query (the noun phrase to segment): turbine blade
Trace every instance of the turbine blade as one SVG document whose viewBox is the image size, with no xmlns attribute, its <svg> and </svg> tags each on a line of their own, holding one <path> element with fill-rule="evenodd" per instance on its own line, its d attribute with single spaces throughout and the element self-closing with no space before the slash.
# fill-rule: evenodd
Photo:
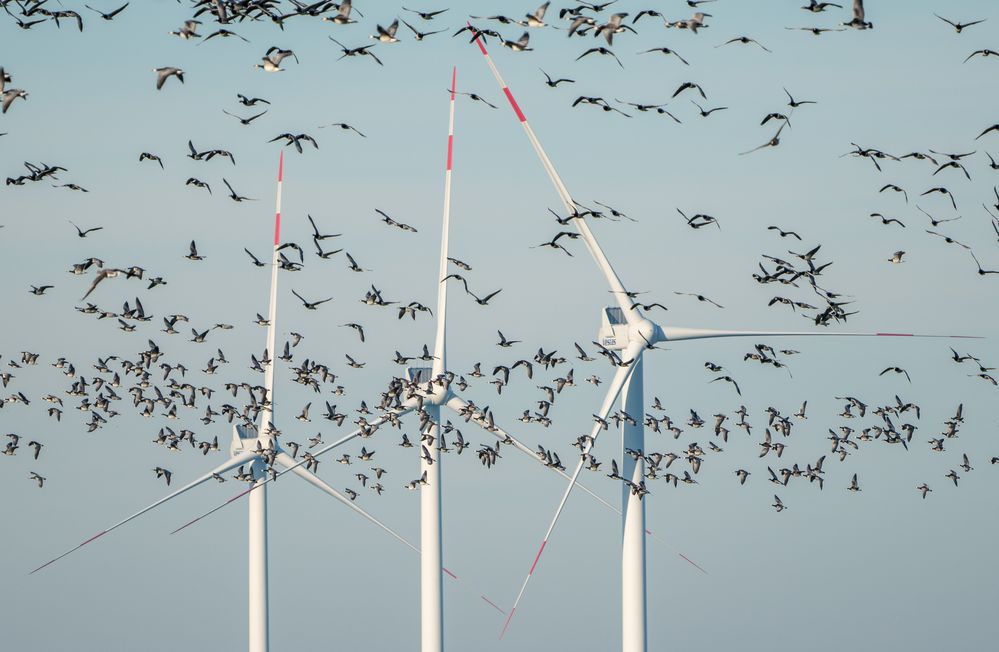
<svg viewBox="0 0 999 652">
<path fill-rule="evenodd" d="M 813 331 L 766 331 L 744 330 L 724 330 L 678 327 L 661 327 L 666 341 L 729 337 L 825 336 L 854 337 L 904 337 L 937 338 L 982 339 L 980 336 L 923 334 L 888 332 L 835 332 Z"/>
<path fill-rule="evenodd" d="M 352 510 L 356 512 L 414 551 L 419 552 L 418 548 L 406 539 L 350 500 L 342 494 L 320 479 L 315 475 L 298 464 L 296 460 L 292 458 L 284 451 L 277 453 L 276 462 L 287 470 L 292 472 L 306 481 L 339 501 Z"/>
<path fill-rule="evenodd" d="M 527 119 L 488 53 L 481 38 L 476 35 L 475 42 L 484 56 L 488 65 L 541 162 L 564 206 L 569 215 L 577 212 L 578 208 L 540 143 Z M 609 285 L 610 289 L 629 324 L 637 324 L 641 318 L 640 312 L 632 307 L 623 284 L 603 252 L 584 219 L 572 219 L 572 221 L 582 237 L 589 251 Z"/>
<path fill-rule="evenodd" d="M 88 544 L 163 504 L 212 478 L 215 473 L 221 474 L 241 465 L 246 464 L 257 455 L 252 452 L 245 452 L 234 457 L 207 473 L 203 475 L 141 510 L 105 529 L 83 542 L 31 571 L 32 574 L 58 561 Z"/>
<path fill-rule="evenodd" d="M 274 244 L 271 265 L 271 280 L 269 297 L 267 342 L 265 347 L 272 361 L 266 366 L 264 374 L 265 399 L 261 415 L 261 424 L 265 427 L 272 420 L 273 408 L 273 381 L 275 361 L 277 357 L 275 346 L 276 336 L 276 319 L 277 285 L 279 262 L 280 231 L 283 175 L 283 149 L 279 158 L 279 166 L 277 182 L 274 235 Z M 264 433 L 264 427 L 259 432 Z"/>
<path fill-rule="evenodd" d="M 434 358 L 432 362 L 432 378 L 436 378 L 446 371 L 446 318 L 447 284 L 441 281 L 447 276 L 448 262 L 448 250 L 453 152 L 454 117 L 455 113 L 456 66 L 452 73 L 449 114 L 449 127 L 447 145 L 441 251 L 437 288 L 438 292 L 437 315 L 436 313 L 437 325 Z"/>
<path fill-rule="evenodd" d="M 585 457 L 592 448 L 602 428 L 599 422 L 595 422 L 591 434 L 591 439 L 585 449 L 570 478 L 570 482 L 562 497 L 529 571 L 512 606 L 500 635 L 501 640 L 508 627 L 522 598 L 536 567 L 583 467 L 585 463 Z M 609 387 L 597 416 L 605 421 L 636 364 L 628 364 L 627 366 L 619 367 L 610 383 Z M 632 360 L 643 353 L 645 345 L 632 343 L 623 351 L 622 360 Z"/>
</svg>

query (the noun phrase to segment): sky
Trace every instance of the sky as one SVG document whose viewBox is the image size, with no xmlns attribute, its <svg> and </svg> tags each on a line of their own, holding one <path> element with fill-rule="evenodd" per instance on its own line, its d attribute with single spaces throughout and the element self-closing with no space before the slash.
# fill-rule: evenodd
<svg viewBox="0 0 999 652">
<path fill-rule="evenodd" d="M 27 161 L 62 165 L 59 183 L 78 183 L 87 194 L 42 183 L 0 187 L 0 272 L 3 276 L 0 367 L 14 376 L 0 398 L 22 391 L 32 404 L 3 403 L 0 431 L 23 437 L 18 454 L 0 458 L 3 648 L 23 650 L 241 649 L 246 643 L 246 506 L 241 500 L 175 536 L 170 531 L 242 490 L 236 481 L 205 484 L 35 575 L 29 570 L 165 494 L 152 468 L 171 468 L 174 488 L 223 462 L 226 453 L 171 452 L 151 442 L 164 425 L 228 445 L 228 423 L 200 424 L 204 405 L 225 403 L 224 381 L 260 382 L 248 362 L 264 348 L 265 330 L 251 322 L 267 308 L 269 270 L 253 267 L 243 248 L 264 260 L 270 252 L 279 133 L 309 133 L 320 148 L 285 149 L 282 237 L 307 249 L 303 271 L 279 273 L 278 339 L 303 334 L 294 356 L 327 362 L 346 393 L 315 395 L 283 364 L 275 372 L 275 418 L 287 441 L 347 434 L 362 400 L 372 407 L 397 367 L 393 354 L 415 355 L 434 338 L 432 318 L 399 321 L 394 310 L 359 303 L 372 284 L 389 300 L 435 305 L 450 74 L 457 65 L 457 90 L 481 95 L 498 109 L 460 96 L 456 109 L 450 253 L 474 267 L 464 275 L 475 293 L 503 290 L 484 308 L 450 284 L 447 362 L 457 374 L 556 349 L 570 361 L 528 382 L 517 374 L 500 396 L 484 377 L 462 392 L 526 444 L 556 449 L 568 466 L 575 437 L 589 429 L 605 389 L 581 381 L 592 374 L 609 380 L 609 365 L 573 359 L 575 341 L 593 355 L 600 310 L 613 299 L 581 242 L 567 242 L 571 256 L 538 245 L 562 230 L 549 213 L 559 201 L 478 50 L 453 33 L 469 15 L 522 15 L 535 7 L 511 2 L 465 2 L 427 24 L 394 3 L 356 3 L 358 24 L 343 26 L 307 19 L 229 26 L 246 39 L 182 40 L 168 35 L 193 14 L 183 2 L 134 3 L 110 22 L 66 0 L 85 15 L 85 30 L 45 23 L 26 31 L 0 19 L 1 64 L 28 94 L 0 119 L 0 175 L 17 177 Z M 766 305 L 776 294 L 814 303 L 812 292 L 753 281 L 762 254 L 786 258 L 820 245 L 825 287 L 847 295 L 857 313 L 833 330 L 975 335 L 983 340 L 804 338 L 771 341 L 797 351 L 784 370 L 742 361 L 755 339 L 664 343 L 644 360 L 646 400 L 658 397 L 675 422 L 748 408 L 753 434 L 733 428 L 727 443 L 685 426 L 680 439 L 647 431 L 646 451 L 675 451 L 715 441 L 693 486 L 649 482 L 648 603 L 650 649 L 811 648 L 986 649 L 993 638 L 989 608 L 999 599 L 996 583 L 997 389 L 951 358 L 950 346 L 995 364 L 998 278 L 979 275 L 968 251 L 925 233 L 935 229 L 972 248 L 985 269 L 999 269 L 999 251 L 986 207 L 995 203 L 997 133 L 975 138 L 996 120 L 995 59 L 967 55 L 995 45 L 999 9 L 987 1 L 866 2 L 874 30 L 812 34 L 786 29 L 848 21 L 846 9 L 811 15 L 794 2 L 718 1 L 704 6 L 710 27 L 693 35 L 646 17 L 613 42 L 623 68 L 606 56 L 573 60 L 597 42 L 550 28 L 530 30 L 532 52 L 515 53 L 490 40 L 489 50 L 574 198 L 611 205 L 635 220 L 590 220 L 591 228 L 626 287 L 669 307 L 647 315 L 666 327 L 819 330 L 787 307 Z M 463 579 L 445 584 L 445 643 L 452 650 L 608 650 L 620 646 L 620 518 L 578 490 L 571 498 L 505 639 L 496 640 L 504 618 L 477 596 L 510 606 L 566 483 L 513 449 L 487 471 L 472 454 L 493 435 L 460 424 L 474 449 L 443 459 L 444 564 Z M 271 649 L 415 649 L 419 635 L 418 556 L 324 495 L 287 476 L 269 490 Z M 92 434 L 55 361 L 64 356 L 89 380 L 98 355 L 135 359 L 149 339 L 188 368 L 188 381 L 220 392 L 174 422 L 136 415 L 122 384 L 120 415 Z M 416 454 L 395 444 L 417 424 L 344 446 L 353 455 L 365 444 L 388 472 L 384 496 L 362 489 L 357 503 L 414 542 L 419 539 L 419 496 L 401 486 L 419 475 Z M 842 462 L 829 454 L 828 429 L 877 426 L 878 418 L 840 419 L 846 394 L 873 406 L 912 401 L 922 409 L 909 450 L 870 441 Z M 169 284 L 150 290 L 136 280 L 108 279 L 90 298 L 109 311 L 138 296 L 153 319 L 130 334 L 74 310 L 93 277 L 66 273 L 90 255 L 116 267 L 140 265 Z M 341 59 L 331 36 L 354 48 L 397 16 L 440 35 L 373 47 L 384 67 L 364 57 Z M 757 458 L 768 405 L 790 415 L 808 400 L 781 460 Z M 881 163 L 847 155 L 854 143 L 900 156 L 912 151 L 977 152 L 962 160 L 971 176 L 910 159 Z M 766 465 L 810 464 L 826 454 L 825 490 L 799 480 L 776 490 L 788 509 L 776 514 Z M 516 421 L 542 395 L 538 388 L 572 368 L 578 382 L 554 402 L 551 428 Z M 632 117 L 572 103 L 580 95 L 662 104 L 683 122 L 613 104 Z M 357 261 L 366 273 L 349 272 L 343 253 L 322 261 L 312 254 L 308 215 Z M 777 128 L 763 116 L 789 110 L 783 89 L 817 103 L 796 108 L 777 148 L 738 155 L 770 140 Z M 160 332 L 162 315 L 184 313 L 198 332 L 222 322 L 203 345 Z M 620 2 L 600 14 L 655 8 L 673 19 L 690 17 L 686 2 Z M 358 488 L 355 466 L 336 465 L 329 453 L 318 474 L 337 488 Z M 268 113 L 246 127 L 221 111 L 251 116 L 236 93 L 269 99 Z M 961 403 L 966 422 L 942 453 L 928 447 Z M 295 50 L 281 74 L 253 68 L 271 45 Z M 602 473 L 584 473 L 584 484 L 615 504 L 622 490 Z M 702 119 L 688 92 L 670 97 L 685 80 L 701 84 L 705 108 L 729 107 Z M 592 451 L 605 464 L 622 457 L 617 433 L 607 432 Z M 237 162 L 187 160 L 188 139 L 199 149 L 226 148 Z M 676 211 L 714 215 L 722 228 L 689 229 Z M 157 92 L 152 68 L 179 66 L 187 73 Z M 351 414 L 341 429 L 321 419 L 325 399 Z M 742 396 L 704 369 L 705 360 L 722 365 L 740 384 Z M 231 362 L 214 378 L 198 372 L 219 347 Z M 964 453 L 974 467 L 955 488 L 946 476 Z M 410 234 L 379 223 L 376 207 L 419 230 Z M 61 422 L 45 416 L 49 392 L 65 400 Z M 958 34 L 933 13 L 958 21 L 987 20 Z M 668 45 L 690 62 L 637 52 Z M 24 350 L 40 354 L 38 366 L 9 367 Z M 291 290 L 311 300 L 334 297 L 314 313 L 304 309 Z M 222 178 L 255 201 L 229 201 Z M 958 208 L 941 195 L 919 196 L 936 185 L 951 189 Z M 576 81 L 549 89 L 540 70 Z M 751 35 L 772 52 L 725 40 Z M 138 160 L 140 151 L 160 154 L 166 168 Z M 803 242 L 776 236 L 771 224 L 800 233 Z M 190 176 L 209 182 L 213 193 L 183 185 Z M 103 229 L 80 239 L 70 222 Z M 962 218 L 933 228 L 917 206 L 940 219 Z M 46 444 L 36 461 L 25 444 L 31 438 Z M 192 238 L 206 261 L 184 259 Z M 673 292 L 703 293 L 723 309 Z M 345 121 L 365 134 L 319 127 Z M 361 344 L 347 322 L 363 323 L 367 341 Z M 292 419 L 311 400 L 311 424 Z M 883 225 L 871 212 L 899 219 L 906 227 Z M 497 330 L 523 344 L 499 348 Z M 878 190 L 890 182 L 906 189 L 908 197 Z M 510 40 L 524 31 L 489 23 Z M 733 474 L 739 467 L 753 472 L 743 487 Z M 934 491 L 923 501 L 915 487 L 925 481 Z M 28 477 L 33 470 L 48 479 L 41 490 Z M 545 21 L 564 28 L 558 17 L 556 1 Z M 912 379 L 879 371 L 903 366 Z M 845 491 L 856 472 L 863 491 Z M 348 368 L 344 353 L 367 364 Z M 27 290 L 53 284 L 42 297 Z"/>
</svg>

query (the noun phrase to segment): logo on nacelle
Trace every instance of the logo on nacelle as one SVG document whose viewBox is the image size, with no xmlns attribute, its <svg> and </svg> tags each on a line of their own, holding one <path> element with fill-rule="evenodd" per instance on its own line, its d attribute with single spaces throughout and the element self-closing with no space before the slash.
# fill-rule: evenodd
<svg viewBox="0 0 999 652">
<path fill-rule="evenodd" d="M 603 338 L 603 344 L 606 346 L 611 346 L 616 345 L 616 338 Z"/>
</svg>

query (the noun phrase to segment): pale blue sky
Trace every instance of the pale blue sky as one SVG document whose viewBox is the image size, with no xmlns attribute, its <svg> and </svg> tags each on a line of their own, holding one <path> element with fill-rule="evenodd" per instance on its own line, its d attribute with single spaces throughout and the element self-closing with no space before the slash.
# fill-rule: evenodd
<svg viewBox="0 0 999 652">
<path fill-rule="evenodd" d="M 16 375 L 0 397 L 22 390 L 33 402 L 0 409 L 0 430 L 46 443 L 37 463 L 26 447 L 0 461 L 4 647 L 19 650 L 242 649 L 245 645 L 246 505 L 234 505 L 179 535 L 166 533 L 241 489 L 233 482 L 202 487 L 32 577 L 28 570 L 165 493 L 150 469 L 166 465 L 178 485 L 224 459 L 172 453 L 150 443 L 161 426 L 185 427 L 228 444 L 225 422 L 203 427 L 188 411 L 178 422 L 139 418 L 127 405 L 103 430 L 87 435 L 64 376 L 48 365 L 64 355 L 90 380 L 97 354 L 134 358 L 150 338 L 194 371 L 221 346 L 232 364 L 214 380 L 192 371 L 196 384 L 255 379 L 246 364 L 264 345 L 264 330 L 249 322 L 266 309 L 268 270 L 251 267 L 242 247 L 265 259 L 270 242 L 279 132 L 308 132 L 321 149 L 285 153 L 285 237 L 307 246 L 310 214 L 371 273 L 351 274 L 341 255 L 280 277 L 279 330 L 306 336 L 295 355 L 328 362 L 347 388 L 346 397 L 315 396 L 276 370 L 276 415 L 287 440 L 342 432 L 319 418 L 324 397 L 349 410 L 376 402 L 398 350 L 409 356 L 434 339 L 431 319 L 398 322 L 394 312 L 357 303 L 373 282 L 388 299 L 435 303 L 449 76 L 457 64 L 459 90 L 478 93 L 500 109 L 463 99 L 457 106 L 451 253 L 474 266 L 468 281 L 478 293 L 504 288 L 487 309 L 453 291 L 449 314 L 449 364 L 456 373 L 497 364 L 594 340 L 607 288 L 580 243 L 569 244 L 574 257 L 534 246 L 561 230 L 548 213 L 558 200 L 477 50 L 452 34 L 468 13 L 522 15 L 534 4 L 475 1 L 424 24 L 391 3 L 357 3 L 365 17 L 347 28 L 305 19 L 230 27 L 253 42 L 216 39 L 201 45 L 167 36 L 191 14 L 176 2 L 134 3 L 109 24 L 85 10 L 86 32 L 45 24 L 26 32 L 0 20 L 1 64 L 30 95 L 0 118 L 0 175 L 18 176 L 23 160 L 62 164 L 89 195 L 39 184 L 0 188 L 0 273 L 5 277 L 0 366 Z M 593 230 L 627 286 L 669 306 L 660 323 L 712 328 L 809 329 L 807 321 L 767 301 L 789 289 L 752 281 L 761 252 L 780 257 L 821 243 L 827 287 L 853 296 L 858 312 L 843 329 L 983 335 L 956 347 L 995 364 L 997 278 L 978 276 L 967 252 L 930 236 L 917 204 L 938 217 L 964 216 L 937 229 L 974 248 L 985 268 L 999 269 L 999 251 L 982 202 L 992 203 L 999 134 L 973 139 L 997 119 L 996 60 L 964 57 L 996 43 L 999 13 L 993 2 L 867 1 L 874 31 L 812 35 L 783 28 L 847 21 L 846 10 L 810 15 L 795 2 L 717 1 L 709 27 L 697 34 L 663 29 L 648 17 L 614 41 L 625 68 L 604 57 L 574 58 L 597 42 L 548 29 L 531 31 L 533 52 L 514 54 L 492 41 L 490 51 L 569 188 L 580 201 L 603 200 L 639 221 L 593 223 Z M 650 484 L 648 526 L 668 543 L 648 542 L 649 636 L 651 649 L 988 649 L 999 565 L 996 561 L 996 389 L 949 360 L 948 340 L 830 340 L 779 342 L 802 353 L 788 360 L 793 374 L 741 361 L 755 341 L 679 342 L 646 358 L 646 393 L 660 397 L 675 421 L 748 407 L 755 434 L 733 430 L 724 453 L 708 455 L 694 488 Z M 565 482 L 512 450 L 492 471 L 479 466 L 472 452 L 445 458 L 444 561 L 471 589 L 445 585 L 445 641 L 451 650 L 608 650 L 620 646 L 620 520 L 580 492 L 573 495 L 506 639 L 495 642 L 503 619 L 474 596 L 482 592 L 504 607 L 512 602 Z M 419 637 L 418 560 L 413 553 L 290 476 L 269 493 L 272 649 L 415 649 Z M 775 515 L 764 461 L 756 459 L 767 405 L 790 415 L 807 399 L 809 420 L 798 423 L 781 464 L 805 464 L 828 452 L 827 429 L 838 427 L 844 393 L 878 406 L 900 396 L 923 407 L 909 452 L 872 441 L 842 464 L 828 457 L 825 491 L 800 481 L 778 491 L 789 510 Z M 557 398 L 550 430 L 515 420 L 541 393 L 519 377 L 498 397 L 484 378 L 465 392 L 531 447 L 539 443 L 573 460 L 568 442 L 589 428 L 603 390 L 580 381 L 591 374 L 609 376 L 606 364 L 573 362 L 579 386 Z M 65 271 L 91 254 L 115 266 L 141 265 L 170 284 L 148 292 L 135 281 L 110 280 L 93 295 L 108 310 L 138 295 L 155 319 L 130 335 L 72 310 L 90 282 Z M 395 445 L 400 433 L 384 430 L 366 444 L 389 472 L 383 497 L 364 490 L 357 501 L 412 540 L 418 540 L 418 497 L 401 486 L 419 474 L 417 457 Z M 686 93 L 668 103 L 683 125 L 650 113 L 625 117 L 570 103 L 579 94 L 661 103 L 688 79 L 704 86 L 708 107 L 731 107 L 702 120 Z M 451 29 L 427 40 L 374 47 L 386 66 L 340 56 L 327 34 L 355 47 L 398 14 L 420 29 Z M 881 174 L 866 160 L 843 156 L 854 142 L 898 155 L 912 151 L 979 152 L 964 160 L 973 179 L 912 160 L 885 163 Z M 779 148 L 736 156 L 773 136 L 762 116 L 787 109 L 782 87 L 819 103 L 796 110 Z M 237 326 L 200 345 L 159 332 L 161 315 L 185 312 L 199 331 L 221 321 Z M 301 62 L 274 76 L 251 68 L 270 45 L 294 48 Z M 222 112 L 255 113 L 235 103 L 237 91 L 272 100 L 270 112 L 246 128 Z M 966 424 L 942 454 L 926 445 L 963 401 Z M 712 434 L 688 429 L 678 442 L 647 431 L 647 449 L 678 452 L 693 440 L 706 447 Z M 690 16 L 685 2 L 620 2 L 612 8 L 633 13 L 652 6 L 674 18 Z M 189 138 L 201 149 L 229 148 L 238 163 L 184 159 Z M 355 488 L 354 471 L 327 459 L 319 474 L 334 486 Z M 714 214 L 723 229 L 688 230 L 674 210 Z M 703 369 L 705 359 L 724 365 L 744 389 L 742 400 Z M 155 91 L 153 67 L 184 67 L 187 81 Z M 964 452 L 975 467 L 956 490 L 944 476 Z M 586 473 L 584 482 L 615 503 L 620 489 L 602 474 Z M 41 395 L 62 394 L 67 405 L 61 424 L 46 417 Z M 621 459 L 618 435 L 608 432 L 593 451 L 600 460 Z M 934 15 L 988 21 L 957 35 Z M 405 234 L 377 222 L 376 207 L 420 230 Z M 335 299 L 307 313 L 289 291 Z M 663 45 L 674 48 L 692 64 L 636 52 Z M 801 233 L 805 243 L 782 241 L 765 228 L 774 223 Z M 233 203 L 225 197 L 222 177 L 259 202 Z M 24 350 L 42 353 L 38 367 L 7 368 Z M 746 33 L 773 50 L 717 44 Z M 917 195 L 940 184 L 954 191 L 958 212 L 943 198 Z M 578 82 L 549 90 L 538 68 Z M 495 329 L 526 343 L 505 351 L 495 346 Z M 873 211 L 900 218 L 908 228 L 887 227 L 868 217 Z M 725 306 L 723 311 L 672 292 L 701 292 Z M 192 237 L 208 260 L 196 264 L 182 258 Z M 80 240 L 66 220 L 105 229 Z M 877 190 L 888 182 L 907 188 L 910 202 Z M 182 185 L 192 175 L 210 182 L 214 195 Z M 907 368 L 913 381 L 877 373 L 891 364 Z M 142 150 L 162 155 L 167 169 L 136 160 Z M 316 127 L 343 120 L 369 136 Z M 461 430 L 474 445 L 493 442 L 469 424 Z M 339 325 L 363 322 L 368 343 Z M 313 400 L 312 424 L 291 419 Z M 27 293 L 28 284 L 56 286 L 41 298 Z M 362 371 L 346 367 L 344 352 L 368 363 Z M 732 473 L 742 466 L 754 473 L 742 488 Z M 709 571 L 706 576 L 676 557 L 679 550 Z M 27 477 L 31 470 L 49 478 L 41 491 Z M 924 502 L 914 487 L 924 481 L 935 489 Z M 899 248 L 907 252 L 903 266 L 886 261 Z M 856 471 L 864 491 L 844 491 Z"/>
</svg>

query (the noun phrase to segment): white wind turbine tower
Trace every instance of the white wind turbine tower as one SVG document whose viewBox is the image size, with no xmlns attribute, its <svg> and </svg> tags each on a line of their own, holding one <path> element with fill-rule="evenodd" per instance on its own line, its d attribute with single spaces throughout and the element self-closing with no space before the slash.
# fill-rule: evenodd
<svg viewBox="0 0 999 652">
<path fill-rule="evenodd" d="M 412 544 L 323 481 L 282 450 L 277 440 L 278 432 L 273 425 L 273 380 L 276 325 L 277 274 L 279 265 L 281 206 L 283 171 L 283 151 L 279 159 L 271 281 L 269 299 L 267 345 L 264 356 L 264 396 L 260 403 L 260 425 L 234 425 L 229 460 L 145 508 L 109 527 L 31 572 L 35 573 L 108 533 L 197 486 L 237 467 L 249 467 L 253 480 L 248 489 L 229 500 L 226 504 L 248 493 L 248 652 L 266 652 L 269 648 L 267 523 L 266 484 L 279 474 L 270 468 L 275 465 L 292 472 L 349 507 L 412 549 L 417 550 Z"/>
<path fill-rule="evenodd" d="M 443 607 L 441 587 L 442 571 L 451 573 L 442 567 L 441 516 L 441 493 L 442 489 L 440 451 L 446 431 L 440 427 L 441 408 L 445 407 L 467 421 L 473 421 L 496 437 L 501 442 L 512 446 L 566 478 L 571 477 L 558 468 L 545 464 L 533 450 L 494 424 L 491 413 L 480 411 L 449 388 L 454 374 L 448 370 L 446 355 L 446 316 L 449 234 L 456 69 L 452 75 L 445 182 L 445 190 L 436 318 L 437 322 L 433 362 L 431 367 L 407 369 L 411 385 L 410 394 L 399 415 L 417 408 L 426 424 L 422 434 L 427 435 L 428 444 L 420 443 L 427 449 L 421 453 L 421 474 L 425 474 L 425 483 L 421 489 L 421 652 L 442 652 Z M 580 485 L 582 490 L 613 511 L 621 512 L 586 487 Z"/>
<path fill-rule="evenodd" d="M 658 342 L 723 337 L 820 336 L 914 336 L 906 333 L 871 333 L 721 330 L 662 326 L 651 321 L 629 303 L 629 295 L 584 220 L 580 218 L 572 221 L 604 276 L 618 305 L 604 308 L 599 338 L 601 345 L 609 349 L 622 351 L 619 363 L 596 417 L 606 420 L 620 393 L 623 412 L 637 417 L 631 422 L 622 420 L 622 478 L 638 485 L 644 478 L 644 458 L 635 459 L 623 452 L 628 449 L 644 451 L 644 435 L 643 354 Z M 647 633 L 645 507 L 642 498 L 622 484 L 622 652 L 647 652 Z M 483 40 L 479 37 L 474 39 L 569 214 L 577 213 L 576 205 L 484 46 Z M 508 615 L 500 637 L 505 633 L 590 451 L 601 431 L 601 423 L 595 423 L 586 447 L 556 510 L 528 574 Z M 924 335 L 922 337 L 962 337 Z"/>
</svg>

